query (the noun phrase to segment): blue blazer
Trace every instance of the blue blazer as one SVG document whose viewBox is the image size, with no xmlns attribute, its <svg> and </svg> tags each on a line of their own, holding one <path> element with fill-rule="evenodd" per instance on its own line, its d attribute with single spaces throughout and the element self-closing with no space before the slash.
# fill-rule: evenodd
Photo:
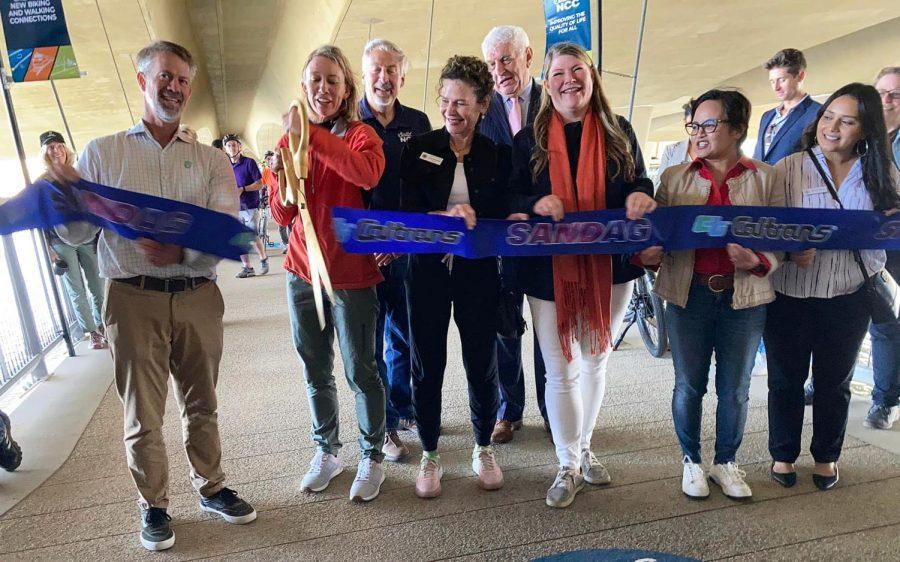
<svg viewBox="0 0 900 562">
<path fill-rule="evenodd" d="M 513 146 L 513 136 L 510 128 L 503 98 L 501 94 L 494 92 L 487 114 L 480 124 L 479 132 L 498 145 Z M 542 88 L 532 77 L 532 86 L 526 120 L 523 124 L 523 128 L 533 123 L 540 104 Z"/>
<path fill-rule="evenodd" d="M 779 130 L 772 142 L 767 153 L 763 154 L 765 132 L 775 115 L 777 108 L 773 108 L 763 114 L 760 123 L 758 140 L 753 158 L 773 165 L 785 157 L 802 149 L 802 135 L 807 126 L 814 121 L 821 104 L 807 97 L 796 107 L 790 113 L 786 121 Z"/>
</svg>

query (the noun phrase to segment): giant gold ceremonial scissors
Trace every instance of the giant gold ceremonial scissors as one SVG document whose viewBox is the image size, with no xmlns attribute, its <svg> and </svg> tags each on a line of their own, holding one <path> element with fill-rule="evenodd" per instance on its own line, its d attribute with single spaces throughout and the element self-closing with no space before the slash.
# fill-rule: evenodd
<svg viewBox="0 0 900 562">
<path fill-rule="evenodd" d="M 279 175 L 279 197 L 285 205 L 298 207 L 304 233 L 315 302 L 320 328 L 325 329 L 324 297 L 322 293 L 323 287 L 330 300 L 334 303 L 333 289 L 308 206 L 305 188 L 309 165 L 309 121 L 305 103 L 294 99 L 290 108 L 297 108 L 300 116 L 300 133 L 288 132 L 289 148 L 280 148 L 284 169 Z"/>
</svg>

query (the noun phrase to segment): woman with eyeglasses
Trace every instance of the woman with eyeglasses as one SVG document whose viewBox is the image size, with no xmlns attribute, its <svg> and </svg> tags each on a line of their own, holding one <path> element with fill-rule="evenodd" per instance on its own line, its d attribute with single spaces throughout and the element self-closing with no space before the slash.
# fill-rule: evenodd
<svg viewBox="0 0 900 562">
<path fill-rule="evenodd" d="M 675 384 L 672 406 L 675 429 L 683 454 L 682 492 L 692 498 L 707 498 L 710 492 L 701 463 L 701 442 L 702 400 L 706 392 L 712 355 L 716 355 L 715 382 L 717 398 L 715 456 L 708 475 L 730 499 L 744 499 L 753 496 L 735 459 L 742 440 L 747 414 L 751 371 L 765 323 L 766 305 L 775 298 L 769 279 L 781 256 L 770 252 L 756 252 L 732 243 L 726 247 L 668 252 L 658 245 L 642 251 L 638 256 L 645 266 L 660 266 L 655 291 L 668 302 L 666 315 L 675 371 Z M 751 105 L 748 99 L 737 91 L 710 90 L 692 102 L 692 120 L 685 126 L 696 158 L 690 163 L 668 168 L 662 175 L 656 197 L 659 206 L 694 205 L 721 206 L 737 205 L 784 206 L 784 194 L 775 170 L 767 164 L 744 157 L 740 148 L 747 135 Z"/>
<path fill-rule="evenodd" d="M 771 477 L 784 487 L 793 487 L 797 478 L 794 464 L 800 453 L 804 413 L 803 386 L 811 365 L 815 390 L 812 404 L 813 426 L 810 450 L 814 461 L 812 481 L 821 491 L 834 487 L 839 478 L 837 463 L 842 449 L 850 400 L 850 384 L 861 344 L 871 319 L 863 287 L 865 279 L 883 270 L 886 258 L 884 250 L 808 250 L 789 254 L 787 262 L 772 278 L 777 298 L 769 307 L 765 331 L 768 367 L 769 405 L 769 449 L 772 456 Z M 788 206 L 792 207 L 882 211 L 893 215 L 900 206 L 898 172 L 893 163 L 879 93 L 871 86 L 853 82 L 832 93 L 804 134 L 804 150 L 784 158 L 776 166 L 783 178 Z"/>
<path fill-rule="evenodd" d="M 611 483 L 611 476 L 590 446 L 604 396 L 612 336 L 618 332 L 632 294 L 633 280 L 644 272 L 623 256 L 598 254 L 522 258 L 516 268 L 517 285 L 526 293 L 546 369 L 546 405 L 559 468 L 546 496 L 546 505 L 557 508 L 568 507 L 585 484 L 602 485 Z M 534 124 L 523 129 L 514 137 L 511 188 L 514 208 L 522 217 L 545 217 L 560 221 L 566 213 L 625 208 L 627 218 L 637 219 L 657 207 L 652 195 L 652 182 L 647 178 L 639 146 L 632 128 L 626 119 L 614 114 L 601 87 L 600 75 L 583 48 L 571 43 L 558 43 L 549 48 L 543 65 L 544 87 Z"/>
</svg>

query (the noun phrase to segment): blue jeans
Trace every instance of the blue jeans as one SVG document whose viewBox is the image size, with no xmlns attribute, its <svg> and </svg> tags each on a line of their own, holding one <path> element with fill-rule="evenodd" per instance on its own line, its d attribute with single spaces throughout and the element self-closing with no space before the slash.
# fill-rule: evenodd
<svg viewBox="0 0 900 562">
<path fill-rule="evenodd" d="M 376 329 L 376 361 L 379 374 L 386 391 L 386 431 L 396 431 L 399 424 L 399 418 L 415 419 L 415 412 L 412 404 L 411 363 L 409 340 L 409 322 L 405 281 L 408 268 L 408 256 L 404 255 L 380 269 L 385 280 L 376 287 L 380 309 Z"/>
<path fill-rule="evenodd" d="M 67 271 L 63 276 L 63 284 L 73 307 L 75 318 L 81 329 L 85 332 L 92 332 L 102 325 L 102 313 L 104 293 L 103 283 L 99 276 L 98 262 L 96 244 L 92 242 L 87 244 L 72 246 L 59 241 L 51 244 L 57 254 L 67 265 Z"/>
<path fill-rule="evenodd" d="M 871 337 L 871 343 L 873 364 L 874 386 L 872 393 L 872 401 L 874 405 L 892 407 L 900 404 L 900 328 L 897 323 L 888 323 L 878 324 L 872 323 L 869 329 Z"/>
<path fill-rule="evenodd" d="M 288 307 L 294 345 L 303 366 L 312 423 L 312 435 L 320 451 L 336 455 L 340 449 L 338 399 L 333 372 L 334 361 L 333 344 L 336 331 L 347 383 L 355 394 L 356 412 L 360 436 L 359 441 L 362 456 L 380 462 L 384 456 L 381 451 L 385 432 L 385 392 L 378 374 L 375 359 L 375 326 L 378 314 L 378 304 L 375 288 L 334 291 L 335 302 L 325 301 L 325 329 L 320 328 L 315 306 L 313 288 L 299 276 L 286 272 Z"/>
<path fill-rule="evenodd" d="M 729 290 L 717 293 L 704 286 L 693 285 L 690 290 L 687 306 L 683 308 L 668 302 L 666 316 L 675 372 L 675 384 L 672 407 L 675 429 L 683 454 L 696 464 L 701 462 L 701 442 L 702 400 L 706 392 L 712 355 L 716 357 L 715 385 L 717 398 L 716 420 L 715 465 L 734 461 L 743 436 L 748 409 L 750 378 L 757 349 L 764 329 L 766 310 L 764 305 L 735 311 L 731 306 L 733 291 Z"/>
</svg>

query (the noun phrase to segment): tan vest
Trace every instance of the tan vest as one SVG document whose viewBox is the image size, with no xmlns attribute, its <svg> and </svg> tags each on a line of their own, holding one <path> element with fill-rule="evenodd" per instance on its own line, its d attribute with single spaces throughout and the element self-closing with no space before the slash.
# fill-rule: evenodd
<svg viewBox="0 0 900 562">
<path fill-rule="evenodd" d="M 757 170 L 747 169 L 738 176 L 728 180 L 730 201 L 733 205 L 746 206 L 785 206 L 785 195 L 780 173 L 773 167 L 763 162 L 752 160 Z M 691 169 L 692 163 L 670 167 L 663 172 L 655 198 L 660 206 L 705 205 L 709 196 L 712 182 L 701 177 L 698 169 Z M 663 257 L 654 291 L 666 301 L 681 307 L 686 306 L 694 272 L 694 250 L 666 252 Z M 733 309 L 743 309 L 765 304 L 774 300 L 775 294 L 768 277 L 777 267 L 783 256 L 783 252 L 762 252 L 770 262 L 771 267 L 766 277 L 759 277 L 743 271 L 735 271 L 733 304 Z"/>
</svg>

